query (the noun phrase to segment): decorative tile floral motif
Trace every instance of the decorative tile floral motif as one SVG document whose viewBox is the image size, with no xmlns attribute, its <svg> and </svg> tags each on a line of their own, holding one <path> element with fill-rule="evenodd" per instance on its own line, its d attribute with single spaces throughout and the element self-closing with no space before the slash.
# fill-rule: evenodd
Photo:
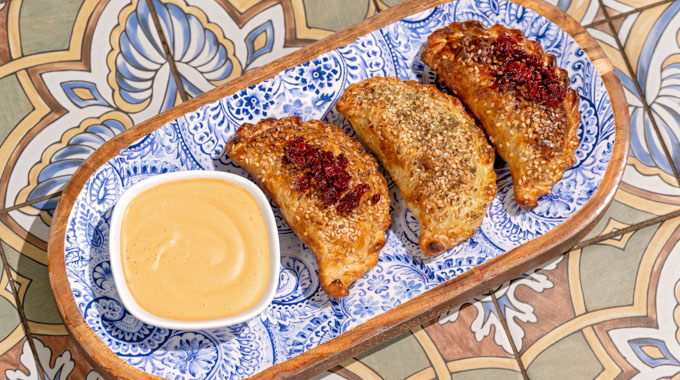
<svg viewBox="0 0 680 380">
<path fill-rule="evenodd" d="M 663 191 L 676 197 L 680 195 L 677 191 L 677 181 L 673 176 L 673 169 L 663 150 L 663 144 L 668 150 L 676 167 L 680 167 L 680 129 L 678 129 L 680 118 L 675 110 L 680 104 L 680 94 L 674 84 L 678 77 L 676 60 L 680 55 L 680 45 L 677 40 L 677 33 L 680 28 L 680 5 L 676 2 L 668 2 L 641 12 L 637 12 L 625 17 L 622 22 L 614 24 L 617 36 L 625 50 L 626 56 L 631 65 L 632 73 L 625 66 L 619 67 L 622 84 L 632 94 L 636 94 L 638 99 L 634 103 L 629 96 L 631 111 L 631 156 L 636 160 L 635 165 L 644 176 L 649 177 L 653 174 L 663 180 L 656 185 L 657 192 Z M 651 112 L 646 112 L 640 97 L 644 97 Z M 637 96 L 636 83 L 640 86 L 642 93 Z M 661 133 L 661 140 L 656 133 L 654 123 Z"/>
<path fill-rule="evenodd" d="M 655 303 L 657 326 L 644 327 L 638 326 L 622 326 L 608 331 L 614 345 L 619 349 L 621 354 L 634 369 L 639 372 L 639 377 L 658 378 L 676 376 L 680 371 L 680 321 L 680 277 L 674 269 L 680 265 L 680 245 L 677 241 L 672 247 L 666 262 L 658 273 L 658 284 L 656 288 L 656 300 L 649 300 Z"/>
<path fill-rule="evenodd" d="M 505 318 L 509 330 L 517 333 L 512 335 L 513 343 L 518 350 L 522 350 L 522 340 L 524 333 L 519 323 L 535 323 L 537 319 L 534 308 L 529 302 L 518 297 L 517 289 L 520 288 L 525 292 L 541 293 L 554 287 L 553 281 L 544 272 L 555 270 L 563 257 L 559 257 L 540 268 L 526 273 L 497 290 L 494 293 L 503 316 L 497 312 L 491 296 L 478 297 L 477 302 L 472 303 L 477 310 L 477 315 L 471 324 L 470 329 L 474 334 L 477 341 L 481 341 L 492 333 L 490 329 L 494 329 L 494 342 L 499 346 L 509 355 L 513 354 L 511 343 L 507 337 L 500 318 Z M 458 319 L 459 308 L 455 308 L 439 318 L 439 324 L 453 323 Z"/>
<path fill-rule="evenodd" d="M 509 346 L 509 339 L 501 323 L 500 316 L 489 295 L 481 295 L 466 303 L 443 314 L 436 320 L 424 326 L 425 336 L 418 336 L 420 330 L 413 333 L 418 337 L 419 341 L 431 339 L 432 347 L 436 347 L 436 355 L 427 344 L 423 345 L 431 362 L 436 363 L 438 357 L 450 372 L 455 373 L 453 379 L 460 375 L 460 371 L 479 369 L 492 370 L 505 373 L 501 378 L 514 379 L 522 378 L 519 366 Z M 437 378 L 448 378 L 441 373 L 445 372 L 441 369 L 436 371 Z"/>
<path fill-rule="evenodd" d="M 0 67 L 0 81 L 13 84 L 11 88 L 19 88 L 26 104 L 20 103 L 21 97 L 11 92 L 13 106 L 0 109 L 3 114 L 16 113 L 10 126 L 11 130 L 0 146 L 0 165 L 3 169 L 0 193 L 3 208 L 36 199 L 62 190 L 73 174 L 86 158 L 101 145 L 126 129 L 176 104 L 176 86 L 162 52 L 162 48 L 145 1 L 123 2 L 102 2 L 89 0 L 73 10 L 74 24 L 60 26 L 69 30 L 71 40 L 68 51 L 55 51 L 35 56 L 23 56 L 14 39 L 10 39 L 9 50 L 19 53 L 12 56 L 12 61 Z M 23 251 L 22 239 L 27 239 L 29 245 L 46 245 L 44 239 L 58 198 L 52 198 L 9 213 L 0 213 L 0 219 L 3 225 L 2 237 L 17 251 Z M 9 30 L 18 33 L 20 25 L 18 15 L 27 13 L 28 2 L 14 2 L 8 6 L 15 10 L 7 20 Z M 133 70 L 129 64 L 131 60 L 139 60 Z M 123 101 L 120 96 L 121 90 L 127 100 Z"/>
<path fill-rule="evenodd" d="M 651 114 L 645 110 L 642 99 L 637 90 L 634 76 L 629 72 L 623 52 L 619 50 L 615 32 L 607 23 L 588 30 L 595 38 L 611 61 L 623 86 L 631 119 L 631 147 L 624 176 L 618 192 L 617 197 L 627 204 L 632 204 L 648 213 L 655 215 L 662 215 L 677 210 L 680 206 L 680 190 L 674 177 L 671 165 L 664 152 L 664 145 L 657 137 L 654 127 L 651 122 Z M 639 19 L 644 25 L 650 22 L 649 18 L 641 19 L 638 13 L 620 18 L 621 24 L 614 23 L 614 28 L 630 27 L 630 21 Z M 625 227 L 631 224 L 620 218 L 617 220 Z M 638 29 L 635 33 L 639 35 L 645 32 Z M 662 9 L 669 6 L 668 3 L 658 7 Z"/>
<path fill-rule="evenodd" d="M 13 368 L 8 368 L 3 372 L 7 380 L 25 380 L 42 378 L 54 380 L 77 378 L 87 380 L 104 380 L 103 376 L 86 364 L 82 363 L 77 367 L 74 358 L 73 348 L 60 350 L 60 353 L 53 351 L 57 348 L 63 348 L 58 344 L 52 344 L 52 348 L 44 343 L 43 340 L 55 340 L 51 337 L 42 339 L 37 338 L 33 338 L 33 342 L 35 349 L 35 356 L 32 354 L 28 339 L 24 341 L 18 361 Z M 71 339 L 67 337 L 56 338 L 63 341 Z M 85 362 L 84 357 L 78 357 L 79 361 Z M 36 356 L 38 360 L 36 363 Z"/>
<path fill-rule="evenodd" d="M 242 72 L 241 62 L 235 57 L 235 47 L 233 42 L 225 37 L 224 33 L 218 25 L 210 22 L 204 12 L 199 8 L 186 5 L 183 1 L 165 2 L 154 0 L 153 4 L 161 23 L 161 28 L 166 37 L 184 87 L 188 93 L 195 96 L 201 92 L 224 83 L 233 78 L 240 76 Z M 202 78 L 201 83 L 193 83 L 191 78 L 198 77 Z M 265 50 L 251 52 L 253 54 L 263 54 Z M 251 54 L 250 60 L 254 59 Z"/>
<path fill-rule="evenodd" d="M 196 96 L 244 73 L 292 52 L 301 45 L 294 36 L 287 36 L 288 30 L 295 31 L 295 27 L 287 28 L 286 25 L 296 25 L 291 8 L 285 6 L 278 1 L 251 2 L 247 9 L 235 9 L 232 4 L 216 1 L 176 0 L 160 1 L 156 0 L 154 4 L 161 17 L 166 38 L 176 51 L 173 54 L 185 89 L 190 96 Z M 200 25 L 210 25 L 209 31 L 224 42 L 219 46 L 228 46 L 227 53 L 220 53 L 218 48 L 214 48 L 216 37 L 192 37 L 195 28 L 184 21 L 193 18 L 200 19 Z M 199 49 L 199 43 L 203 46 L 203 54 L 192 59 L 192 54 Z M 212 54 L 208 60 L 206 52 Z M 222 68 L 216 70 L 212 66 Z"/>
<path fill-rule="evenodd" d="M 677 39 L 677 34 L 680 29 L 680 4 L 673 2 L 663 6 L 656 7 L 642 13 L 630 29 L 631 33 L 646 33 L 647 37 L 641 47 L 631 39 L 627 39 L 623 42 L 627 52 L 635 52 L 639 49 L 639 55 L 627 54 L 632 62 L 636 62 L 633 68 L 636 79 L 641 87 L 643 95 L 649 105 L 653 117 L 662 135 L 663 140 L 674 162 L 676 168 L 680 168 L 680 116 L 677 111 L 680 104 L 680 93 L 674 83 L 678 81 L 680 77 L 679 70 L 680 44 Z M 648 144 L 658 145 L 658 138 L 653 138 L 649 136 L 645 139 L 640 139 Z M 657 17 L 651 28 L 643 23 L 652 17 Z M 669 167 L 656 160 L 654 161 L 666 172 L 672 171 Z M 619 36 L 625 34 L 626 30 L 622 27 L 619 31 Z M 662 11 L 661 15 L 656 15 L 656 11 Z"/>
<path fill-rule="evenodd" d="M 680 220 L 676 218 L 569 253 L 555 272 L 538 271 L 556 283 L 555 288 L 535 294 L 521 294 L 521 298 L 529 302 L 539 318 L 510 327 L 513 338 L 518 344 L 522 361 L 532 378 L 546 378 L 562 369 L 573 368 L 574 360 L 581 362 L 579 374 L 569 373 L 580 378 L 593 378 L 597 375 L 607 378 L 658 378 L 673 377 L 680 369 L 678 361 L 680 338 L 675 333 L 680 325 L 677 317 L 680 276 L 673 269 L 679 257 Z M 616 264 L 603 266 L 614 258 L 618 258 Z"/>
<path fill-rule="evenodd" d="M 68 276 L 81 312 L 96 334 L 122 359 L 143 370 L 164 376 L 235 378 L 247 377 L 271 365 L 293 357 L 378 315 L 464 271 L 548 231 L 570 216 L 591 197 L 601 180 L 609 160 L 614 134 L 612 110 L 601 79 L 578 45 L 564 32 L 534 12 L 508 2 L 497 3 L 460 1 L 432 9 L 360 38 L 356 42 L 286 71 L 269 80 L 202 107 L 164 126 L 124 150 L 95 173 L 78 197 L 69 221 L 65 245 Z M 499 169 L 499 192 L 480 230 L 467 242 L 434 259 L 425 259 L 417 250 L 418 227 L 393 183 L 389 184 L 393 201 L 393 226 L 377 267 L 353 286 L 351 295 L 341 300 L 329 299 L 319 286 L 314 258 L 279 217 L 284 279 L 272 305 L 259 316 L 246 323 L 228 328 L 194 332 L 167 330 L 146 325 L 133 318 L 122 306 L 113 286 L 108 265 L 108 228 L 113 201 L 129 186 L 151 175 L 178 170 L 226 170 L 243 174 L 222 152 L 225 144 L 239 124 L 287 114 L 286 110 L 310 110 L 304 117 L 324 119 L 342 126 L 352 133 L 348 124 L 333 108 L 334 102 L 349 84 L 377 75 L 396 75 L 403 78 L 430 80 L 433 76 L 418 58 L 421 44 L 433 30 L 455 20 L 479 19 L 488 24 L 501 22 L 520 29 L 558 57 L 558 64 L 572 72 L 572 85 L 581 95 L 580 109 L 585 118 L 579 130 L 583 141 L 576 155 L 577 163 L 534 211 L 524 212 L 514 203 L 508 169 Z M 291 281 L 298 281 L 297 286 L 289 286 Z"/>
</svg>

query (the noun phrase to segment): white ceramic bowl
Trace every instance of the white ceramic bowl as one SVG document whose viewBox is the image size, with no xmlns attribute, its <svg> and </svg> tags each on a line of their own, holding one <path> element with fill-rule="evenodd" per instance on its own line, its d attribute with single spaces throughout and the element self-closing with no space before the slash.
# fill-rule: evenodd
<svg viewBox="0 0 680 380">
<path fill-rule="evenodd" d="M 265 195 L 254 183 L 240 176 L 228 173 L 213 171 L 182 171 L 153 176 L 134 185 L 125 191 L 114 208 L 111 221 L 109 245 L 111 269 L 117 291 L 125 308 L 138 319 L 148 324 L 170 329 L 195 330 L 215 328 L 232 325 L 247 321 L 263 311 L 272 301 L 278 285 L 280 262 L 280 252 L 278 232 L 273 212 Z M 152 314 L 142 308 L 131 295 L 123 273 L 120 248 L 120 235 L 122 219 L 129 203 L 138 195 L 145 190 L 164 183 L 186 179 L 218 179 L 239 185 L 253 195 L 259 206 L 264 217 L 269 241 L 270 253 L 270 275 L 266 289 L 262 297 L 251 309 L 232 316 L 216 319 L 200 321 L 185 321 L 163 318 Z"/>
</svg>

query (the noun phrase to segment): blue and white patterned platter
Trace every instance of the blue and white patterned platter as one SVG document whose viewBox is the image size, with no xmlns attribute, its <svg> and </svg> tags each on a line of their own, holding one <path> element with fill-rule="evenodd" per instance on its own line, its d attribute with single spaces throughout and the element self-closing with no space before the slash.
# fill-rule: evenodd
<svg viewBox="0 0 680 380">
<path fill-rule="evenodd" d="M 322 55 L 309 62 L 293 67 L 266 81 L 206 105 L 167 124 L 129 146 L 97 170 L 87 181 L 71 210 L 65 238 L 65 261 L 68 279 L 78 307 L 88 325 L 111 350 L 131 366 L 167 378 L 236 379 L 247 377 L 302 353 L 490 259 L 550 231 L 581 208 L 595 194 L 607 168 L 614 145 L 615 129 L 612 107 L 602 79 L 579 45 L 563 30 L 535 12 L 503 0 L 462 0 L 427 10 L 357 39 L 354 43 Z M 242 122 L 257 122 L 264 118 L 298 115 L 305 119 L 321 119 L 341 126 L 351 135 L 355 135 L 348 123 L 335 109 L 335 103 L 348 85 L 374 76 L 393 76 L 433 83 L 435 76 L 420 60 L 420 48 L 431 32 L 452 22 L 478 19 L 488 26 L 498 23 L 523 31 L 528 38 L 538 41 L 547 52 L 556 56 L 558 65 L 569 72 L 572 86 L 580 96 L 580 144 L 574 166 L 533 211 L 524 211 L 515 204 L 508 168 L 498 169 L 498 192 L 481 227 L 470 240 L 435 258 L 425 258 L 418 250 L 418 225 L 393 182 L 388 177 L 393 225 L 377 266 L 350 288 L 350 295 L 342 299 L 330 299 L 319 286 L 316 261 L 312 253 L 300 242 L 275 209 L 281 244 L 280 284 L 273 302 L 261 315 L 237 326 L 203 331 L 170 330 L 144 324 L 128 313 L 122 305 L 113 283 L 108 256 L 109 223 L 113 207 L 125 189 L 149 176 L 179 170 L 218 170 L 247 175 L 222 152 L 226 143 Z"/>
</svg>

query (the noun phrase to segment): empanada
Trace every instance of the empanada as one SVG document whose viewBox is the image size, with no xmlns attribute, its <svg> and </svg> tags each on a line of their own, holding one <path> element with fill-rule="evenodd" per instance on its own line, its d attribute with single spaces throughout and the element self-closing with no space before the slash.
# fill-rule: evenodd
<svg viewBox="0 0 680 380">
<path fill-rule="evenodd" d="M 555 66 L 555 57 L 544 52 L 538 42 L 527 40 L 521 32 L 496 25 L 487 30 L 479 21 L 469 21 L 461 23 L 454 22 L 449 27 L 437 30 L 430 36 L 422 53 L 422 60 L 434 70 L 450 90 L 458 96 L 479 120 L 499 155 L 509 164 L 516 201 L 524 208 L 536 207 L 538 198 L 550 192 L 553 185 L 561 180 L 564 171 L 574 165 L 574 154 L 579 145 L 577 130 L 580 122 L 578 93 L 569 87 L 569 78 L 567 72 Z"/>
<path fill-rule="evenodd" d="M 405 81 L 392 77 L 376 77 L 349 86 L 337 103 L 337 110 L 348 118 L 361 140 L 376 156 L 390 174 L 400 190 L 408 207 L 420 222 L 419 248 L 427 255 L 436 255 L 471 237 L 480 225 L 496 192 L 496 177 L 493 166 L 495 153 L 484 136 L 482 129 L 457 98 L 444 94 L 434 87 L 413 81 Z"/>
<path fill-rule="evenodd" d="M 379 252 L 386 243 L 385 231 L 391 224 L 389 209 L 390 201 L 385 179 L 378 171 L 378 164 L 372 156 L 366 152 L 359 142 L 346 135 L 339 127 L 314 120 L 304 122 L 298 116 L 281 119 L 267 119 L 255 124 L 243 124 L 226 146 L 226 152 L 231 159 L 246 170 L 275 202 L 291 228 L 316 256 L 319 268 L 320 283 L 330 297 L 342 297 L 348 295 L 350 284 L 363 276 L 365 272 L 377 264 Z"/>
</svg>

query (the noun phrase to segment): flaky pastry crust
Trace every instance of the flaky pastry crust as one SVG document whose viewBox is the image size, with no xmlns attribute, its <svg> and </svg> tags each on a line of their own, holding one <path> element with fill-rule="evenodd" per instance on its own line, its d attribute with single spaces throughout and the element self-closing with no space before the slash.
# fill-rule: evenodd
<svg viewBox="0 0 680 380">
<path fill-rule="evenodd" d="M 420 222 L 419 248 L 427 255 L 436 255 L 471 237 L 480 225 L 496 192 L 496 176 L 493 168 L 494 151 L 487 141 L 481 128 L 457 98 L 444 94 L 434 87 L 413 81 L 405 81 L 392 77 L 376 77 L 349 86 L 337 103 L 337 110 L 348 118 L 363 143 L 374 153 L 398 186 L 408 207 Z"/>
<path fill-rule="evenodd" d="M 461 23 L 455 22 L 449 26 L 435 31 L 429 38 L 422 52 L 422 60 L 435 71 L 448 88 L 463 101 L 481 123 L 499 155 L 509 164 L 516 201 L 524 208 L 535 208 L 540 197 L 551 192 L 552 186 L 561 180 L 564 171 L 574 165 L 574 154 L 579 145 L 577 130 L 580 122 L 580 115 L 578 110 L 579 96 L 573 89 L 567 89 L 566 96 L 557 106 L 542 104 L 522 96 L 519 91 L 493 85 L 500 69 L 491 44 L 500 36 L 507 35 L 517 41 L 517 46 L 530 54 L 535 54 L 547 68 L 553 70 L 563 85 L 568 87 L 569 79 L 567 72 L 555 66 L 555 56 L 545 53 L 537 42 L 526 39 L 520 31 L 496 25 L 486 29 L 479 21 L 469 21 Z"/>
<path fill-rule="evenodd" d="M 339 127 L 314 120 L 304 122 L 297 116 L 280 119 L 267 119 L 255 124 L 243 124 L 226 146 L 226 152 L 232 160 L 245 169 L 280 208 L 282 215 L 299 238 L 315 254 L 319 267 L 320 284 L 330 297 L 343 297 L 349 295 L 349 286 L 377 264 L 379 253 L 386 242 L 385 232 L 391 224 L 389 209 L 390 201 L 385 179 L 378 171 L 378 164 L 372 156 L 366 152 L 359 142 L 346 135 Z M 301 135 L 309 144 L 337 155 L 344 154 L 350 162 L 346 169 L 352 178 L 349 185 L 350 189 L 359 183 L 369 184 L 370 190 L 361 199 L 358 207 L 349 213 L 339 214 L 335 206 L 325 206 L 318 189 L 311 189 L 303 193 L 296 191 L 294 184 L 301 174 L 299 169 L 283 162 L 285 143 Z M 374 204 L 371 197 L 380 194 L 380 200 Z"/>
</svg>

